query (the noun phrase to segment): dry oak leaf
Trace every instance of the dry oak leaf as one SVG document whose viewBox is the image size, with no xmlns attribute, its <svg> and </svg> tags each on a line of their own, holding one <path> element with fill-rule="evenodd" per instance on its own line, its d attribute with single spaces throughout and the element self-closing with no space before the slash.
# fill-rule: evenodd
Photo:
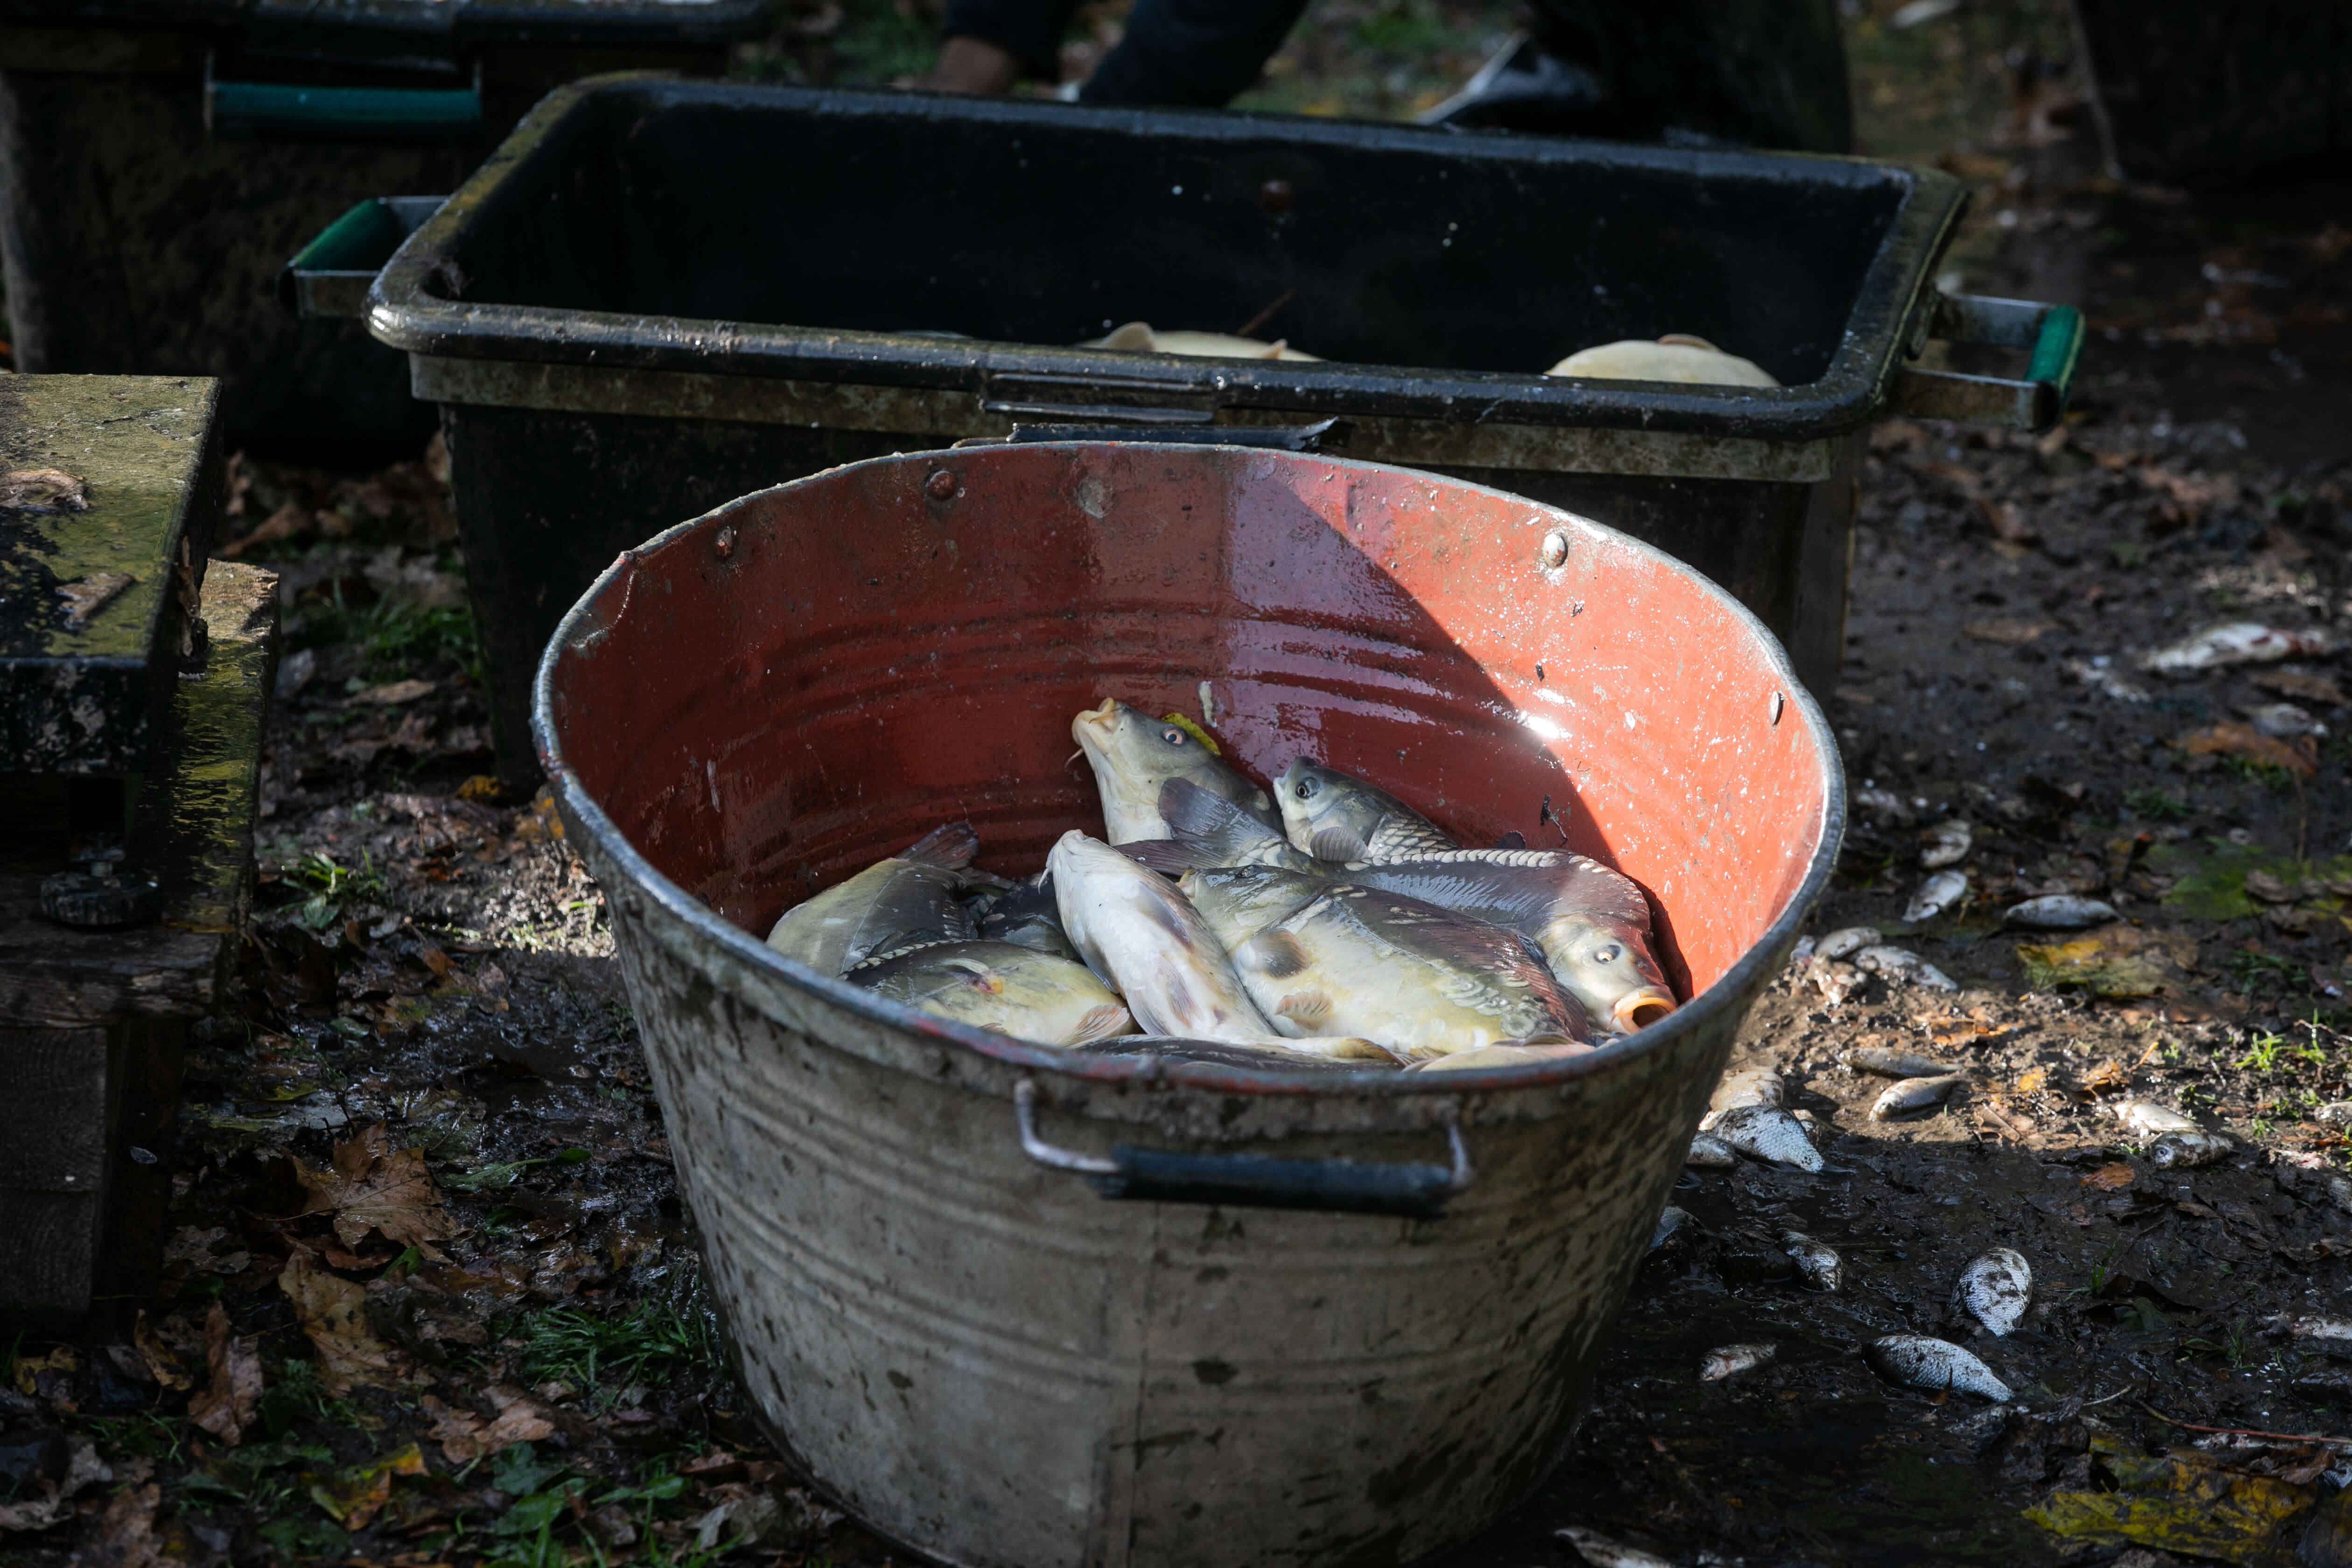
<svg viewBox="0 0 2352 1568">
<path fill-rule="evenodd" d="M 2231 720 L 2188 734 L 2179 742 L 2189 754 L 2222 754 L 2281 767 L 2297 778 L 2308 779 L 2317 773 L 2316 748 L 2309 737 L 2296 737 L 2294 742 L 2263 734 L 2250 725 Z"/>
<path fill-rule="evenodd" d="M 376 1338 L 367 1324 L 363 1287 L 315 1267 L 307 1252 L 297 1248 L 290 1255 L 278 1283 L 294 1306 L 299 1322 L 317 1350 L 319 1376 L 329 1393 L 339 1397 L 355 1385 L 394 1386 L 411 1369 L 404 1353 Z"/>
<path fill-rule="evenodd" d="M 165 1555 L 154 1537 L 154 1517 L 161 1501 L 161 1487 L 151 1482 L 126 1488 L 113 1498 L 99 1521 L 93 1535 L 68 1559 L 74 1568 L 163 1568 L 168 1564 L 177 1568 L 178 1560 Z"/>
<path fill-rule="evenodd" d="M 332 1212 L 332 1226 L 346 1247 L 357 1251 L 371 1228 L 396 1246 L 414 1247 L 426 1258 L 441 1262 L 445 1257 L 432 1243 L 454 1236 L 455 1227 L 433 1184 L 421 1149 L 388 1151 L 386 1127 L 378 1123 L 335 1145 L 330 1170 L 315 1170 L 296 1160 L 297 1177 L 311 1195 L 303 1213 Z"/>
<path fill-rule="evenodd" d="M 420 1476 L 427 1473 L 419 1447 L 412 1442 L 394 1453 L 333 1471 L 303 1475 L 310 1497 L 348 1531 L 365 1529 L 391 1500 L 393 1478 L 399 1475 Z"/>
<path fill-rule="evenodd" d="M 140 1309 L 135 1317 L 132 1342 L 138 1354 L 155 1381 L 167 1389 L 184 1391 L 191 1387 L 193 1380 L 177 1357 L 158 1335 L 144 1309 Z"/>
<path fill-rule="evenodd" d="M 233 1336 L 225 1309 L 216 1301 L 207 1315 L 205 1331 L 210 1384 L 189 1402 L 190 1420 L 233 1447 L 241 1442 L 243 1431 L 253 1423 L 257 1403 L 264 1388 L 263 1364 L 257 1350 L 258 1336 Z"/>
<path fill-rule="evenodd" d="M 2110 1191 L 2119 1190 L 2130 1186 L 2137 1174 L 2127 1163 L 2117 1162 L 2101 1167 L 2084 1175 L 2078 1184 Z"/>
<path fill-rule="evenodd" d="M 541 1404 L 520 1391 L 505 1385 L 491 1385 L 485 1391 L 499 1411 L 497 1416 L 488 1420 L 470 1411 L 448 1408 L 430 1395 L 421 1402 L 435 1421 L 432 1435 L 440 1443 L 450 1463 L 459 1467 L 519 1443 L 541 1441 L 553 1436 L 557 1429 Z"/>
</svg>

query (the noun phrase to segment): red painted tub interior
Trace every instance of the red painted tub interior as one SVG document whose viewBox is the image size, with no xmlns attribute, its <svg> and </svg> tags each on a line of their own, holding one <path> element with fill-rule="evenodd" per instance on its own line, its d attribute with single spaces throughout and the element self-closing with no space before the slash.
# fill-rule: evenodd
<svg viewBox="0 0 2352 1568">
<path fill-rule="evenodd" d="M 1667 937 L 1661 955 L 1685 996 L 1718 978 L 1794 900 L 1824 831 L 1835 764 L 1768 634 L 1703 579 L 1629 539 L 1528 500 L 1418 472 L 1243 448 L 1090 445 L 978 448 L 864 463 L 746 498 L 633 554 L 591 595 L 590 624 L 554 668 L 551 713 L 565 763 L 625 836 L 667 877 L 759 936 L 786 906 L 957 816 L 976 825 L 991 868 L 1028 873 L 1065 829 L 1102 830 L 1093 782 L 1068 733 L 1071 715 L 1107 696 L 1198 718 L 1198 682 L 1211 680 L 1227 757 L 1263 781 L 1300 752 L 1386 786 L 1474 845 L 1517 829 L 1537 847 L 1563 843 L 1542 807 L 1565 819 L 1565 845 L 1619 867 L 1647 887 Z M 1557 530 L 1569 540 L 1565 563 L 1544 569 L 1544 541 Z"/>
</svg>

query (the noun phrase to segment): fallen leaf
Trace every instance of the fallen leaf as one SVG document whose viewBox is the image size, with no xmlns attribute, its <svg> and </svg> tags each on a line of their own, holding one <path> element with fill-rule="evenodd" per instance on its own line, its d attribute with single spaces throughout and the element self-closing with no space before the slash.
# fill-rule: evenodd
<svg viewBox="0 0 2352 1568">
<path fill-rule="evenodd" d="M 557 1427 L 539 1403 L 519 1390 L 494 1384 L 485 1390 L 499 1413 L 488 1420 L 474 1412 L 449 1407 L 430 1394 L 421 1402 L 434 1421 L 433 1435 L 452 1465 L 462 1466 L 517 1444 L 540 1441 L 554 1435 Z"/>
<path fill-rule="evenodd" d="M 2300 884 L 2289 884 L 2269 871 L 2257 868 L 2247 872 L 2243 880 L 2243 887 L 2249 895 L 2263 903 L 2273 904 L 2292 903 L 2301 897 Z"/>
<path fill-rule="evenodd" d="M 2105 1432 L 2092 1436 L 2094 1457 L 2119 1484 L 2117 1490 L 2058 1492 L 2025 1512 L 2026 1519 L 2058 1534 L 2097 1544 L 2143 1545 L 2179 1554 L 2214 1558 L 2247 1568 L 2295 1568 L 2297 1556 L 2281 1530 L 2319 1501 L 2311 1489 L 2212 1465 L 2130 1454 L 2120 1441 Z"/>
<path fill-rule="evenodd" d="M 435 681 L 418 679 L 410 679 L 394 682 L 371 687 L 352 694 L 348 700 L 351 704 L 368 704 L 383 706 L 397 706 L 417 700 L 431 694 L 436 688 Z"/>
<path fill-rule="evenodd" d="M 46 1371 L 71 1373 L 79 1370 L 80 1362 L 69 1347 L 58 1347 L 43 1357 L 17 1357 L 15 1363 L 15 1379 L 18 1391 L 29 1396 L 38 1396 L 37 1373 Z"/>
<path fill-rule="evenodd" d="M 435 1189 L 421 1149 L 386 1152 L 386 1127 L 379 1122 L 334 1146 L 331 1169 L 320 1172 L 296 1162 L 298 1179 L 312 1194 L 304 1213 L 333 1212 L 333 1228 L 348 1247 L 358 1249 L 371 1228 L 396 1246 L 414 1246 L 427 1259 L 440 1261 L 444 1256 L 432 1243 L 453 1236 L 456 1230 Z"/>
<path fill-rule="evenodd" d="M 2048 620 L 2024 617 L 2001 617 L 1968 623 L 1963 629 L 1968 636 L 1978 640 L 2010 646 L 2021 646 L 2031 643 L 2048 632 L 2057 629 L 2055 623 Z"/>
<path fill-rule="evenodd" d="M 95 1531 L 68 1560 L 74 1568 L 162 1568 L 165 1564 L 177 1565 L 177 1560 L 164 1555 L 154 1537 L 154 1517 L 161 1501 L 161 1486 L 152 1482 L 127 1488 L 114 1497 L 98 1521 Z"/>
<path fill-rule="evenodd" d="M 317 1350 L 320 1379 L 331 1394 L 342 1395 L 355 1385 L 394 1386 L 410 1371 L 407 1360 L 399 1351 L 375 1338 L 365 1321 L 365 1291 L 361 1285 L 314 1267 L 308 1252 L 298 1248 L 291 1253 L 278 1283 L 294 1305 L 299 1322 Z"/>
<path fill-rule="evenodd" d="M 0 510 L 38 511 L 81 511 L 89 509 L 84 481 L 78 477 L 56 468 L 29 468 L 0 472 Z"/>
<path fill-rule="evenodd" d="M 2130 1186 L 2137 1178 L 2137 1172 L 2126 1163 L 2117 1162 L 2098 1168 L 2084 1175 L 2080 1180 L 2081 1185 L 2109 1191 L 2117 1191 Z"/>
<path fill-rule="evenodd" d="M 2047 1066 L 2036 1066 L 2021 1074 L 2017 1081 L 2016 1089 L 2019 1094 L 2030 1096 L 2041 1092 L 2049 1087 L 2052 1076 L 2052 1070 Z"/>
<path fill-rule="evenodd" d="M 233 1447 L 240 1443 L 244 1430 L 252 1424 L 257 1403 L 264 1388 L 264 1369 L 257 1349 L 258 1336 L 233 1336 L 225 1309 L 216 1301 L 208 1311 L 205 1331 L 210 1381 L 206 1388 L 190 1400 L 190 1420 Z"/>
<path fill-rule="evenodd" d="M 86 1436 L 73 1437 L 64 1480 L 46 1495 L 21 1502 L 0 1504 L 0 1531 L 36 1531 L 47 1529 L 77 1511 L 72 1500 L 89 1485 L 114 1480 L 114 1471 L 98 1455 L 93 1442 Z"/>
<path fill-rule="evenodd" d="M 2057 943 L 2020 945 L 2016 950 L 2030 985 L 2038 990 L 2080 984 L 2104 999 L 2129 999 L 2179 989 L 2197 958 L 2194 939 L 2182 934 L 2117 924 L 2094 935 Z"/>
<path fill-rule="evenodd" d="M 170 1390 L 184 1391 L 192 1386 L 192 1379 L 175 1354 L 156 1335 L 145 1310 L 142 1308 L 135 1316 L 132 1340 L 134 1348 L 147 1373 L 155 1381 Z"/>
<path fill-rule="evenodd" d="M 462 781 L 456 794 L 457 799 L 472 802 L 495 802 L 503 793 L 503 787 L 495 776 L 485 774 L 474 774 Z"/>
<path fill-rule="evenodd" d="M 2095 1091 L 2121 1089 L 2128 1084 L 2129 1073 L 2116 1061 L 2110 1059 L 2102 1061 L 2080 1079 L 2080 1088 Z"/>
<path fill-rule="evenodd" d="M 355 1531 L 367 1526 L 390 1500 L 393 1479 L 399 1475 L 420 1476 L 427 1473 L 418 1445 L 413 1442 L 392 1454 L 327 1473 L 306 1472 L 303 1478 L 310 1496 L 344 1529 Z"/>
<path fill-rule="evenodd" d="M 2250 679 L 2254 686 L 2284 696 L 2338 708 L 2352 706 L 2352 700 L 2333 677 L 2286 670 L 2264 670 L 2253 674 Z"/>
<path fill-rule="evenodd" d="M 250 1263 L 250 1254 L 239 1247 L 220 1255 L 212 1250 L 213 1245 L 228 1237 L 228 1232 L 219 1226 L 205 1229 L 184 1226 L 176 1230 L 166 1246 L 164 1256 L 165 1264 L 185 1264 L 191 1272 L 231 1275 L 241 1272 Z"/>
<path fill-rule="evenodd" d="M 2012 501 L 1979 499 L 1979 507 L 1996 539 L 2008 543 L 2023 545 L 2037 542 L 2041 537 L 2038 529 L 2027 520 Z"/>
<path fill-rule="evenodd" d="M 2317 773 L 2316 747 L 2308 736 L 2288 740 L 2264 735 L 2251 725 L 2229 720 L 2184 736 L 2178 743 L 2189 755 L 2221 754 L 2279 767 L 2299 778 L 2308 779 Z"/>
</svg>

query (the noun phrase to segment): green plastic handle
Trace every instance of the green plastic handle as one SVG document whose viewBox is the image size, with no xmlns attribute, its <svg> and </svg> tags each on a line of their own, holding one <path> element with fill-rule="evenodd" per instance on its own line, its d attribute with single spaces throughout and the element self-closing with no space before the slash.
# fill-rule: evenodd
<svg viewBox="0 0 2352 1568">
<path fill-rule="evenodd" d="M 407 232 L 382 200 L 371 197 L 353 205 L 314 238 L 287 265 L 291 269 L 302 271 L 376 271 L 396 249 Z"/>
<path fill-rule="evenodd" d="M 2074 306 L 2061 304 L 2051 307 L 2044 317 L 2035 342 L 2025 379 L 2052 385 L 2055 392 L 2057 414 L 2062 415 L 2068 404 L 2086 330 L 2081 310 Z"/>
<path fill-rule="evenodd" d="M 225 139 L 310 142 L 352 142 L 405 144 L 467 141 L 480 135 L 484 120 L 478 93 L 469 89 L 435 89 L 360 87 L 326 87 L 273 83 L 214 81 L 207 86 L 207 119 L 214 134 Z"/>
</svg>

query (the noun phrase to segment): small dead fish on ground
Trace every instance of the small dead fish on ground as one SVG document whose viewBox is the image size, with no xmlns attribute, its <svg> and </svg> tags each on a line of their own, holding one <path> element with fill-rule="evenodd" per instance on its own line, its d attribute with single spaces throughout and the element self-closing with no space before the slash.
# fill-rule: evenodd
<svg viewBox="0 0 2352 1568">
<path fill-rule="evenodd" d="M 1790 1231 L 1782 1234 L 1780 1239 L 1783 1249 L 1794 1263 L 1798 1276 L 1809 1288 L 1823 1292 L 1835 1292 L 1842 1283 L 1842 1258 L 1832 1247 L 1801 1232 Z"/>
<path fill-rule="evenodd" d="M 1171 835 L 1157 808 L 1162 784 L 1179 776 L 1254 815 L 1272 827 L 1281 820 L 1266 793 L 1220 760 L 1193 731 L 1171 721 L 1157 719 L 1116 699 L 1107 699 L 1098 708 L 1081 711 L 1072 719 L 1071 733 L 1088 761 L 1097 784 L 1108 843 L 1164 839 Z"/>
<path fill-rule="evenodd" d="M 1999 1403 L 2010 1403 L 2016 1395 L 1983 1361 L 1960 1346 L 1927 1336 L 1901 1334 L 1881 1337 L 1867 1345 L 1864 1359 L 1880 1376 L 1899 1385 L 1933 1393 L 1950 1391 L 1968 1394 Z"/>
<path fill-rule="evenodd" d="M 1906 923 L 1915 924 L 1931 920 L 1956 908 L 1968 894 L 1969 884 L 1967 875 L 1957 871 L 1939 871 L 1925 879 L 1907 903 L 1902 917 Z"/>
<path fill-rule="evenodd" d="M 1772 1341 L 1723 1345 L 1711 1350 L 1703 1357 L 1698 1375 L 1700 1382 L 1721 1381 L 1763 1365 L 1776 1358 L 1778 1346 Z"/>
<path fill-rule="evenodd" d="M 1738 1106 L 1779 1106 L 1784 1103 L 1786 1093 L 1784 1080 L 1776 1069 L 1768 1067 L 1750 1068 L 1726 1075 L 1709 1099 L 1710 1118 Z M 1702 1129 L 1708 1124 L 1703 1120 Z"/>
<path fill-rule="evenodd" d="M 1582 1008 L 1556 981 L 1534 949 L 1517 933 L 1409 898 L 1348 884 L 1336 884 L 1277 922 L 1256 932 L 1234 952 L 1234 965 L 1249 995 L 1279 1033 L 1296 1037 L 1340 1034 L 1376 1039 L 1407 1060 L 1501 1045 L 1580 1044 L 1591 1026 Z"/>
<path fill-rule="evenodd" d="M 1996 1337 L 2005 1336 L 2018 1327 L 2031 1301 L 2032 1270 L 2024 1256 L 2011 1247 L 1994 1247 L 1969 1262 L 1959 1276 L 1954 1292 L 1954 1304 L 1973 1317 Z"/>
<path fill-rule="evenodd" d="M 1973 831 L 1970 824 L 1962 819 L 1953 818 L 1937 822 L 1922 830 L 1919 836 L 1921 846 L 1920 863 L 1924 869 L 1935 870 L 1956 865 L 1966 858 L 1973 847 Z"/>
<path fill-rule="evenodd" d="M 2276 739 L 2290 739 L 2306 735 L 2323 738 L 2329 734 L 2328 726 L 2305 709 L 2292 702 L 2277 701 L 2266 704 L 2240 706 L 2239 711 L 2247 718 L 2258 733 Z"/>
<path fill-rule="evenodd" d="M 2004 910 L 2003 924 L 2025 929 L 2060 931 L 2081 930 L 2113 922 L 2122 918 L 2113 906 L 2102 900 L 2071 894 L 2053 894 L 2029 899 Z"/>
<path fill-rule="evenodd" d="M 1646 1250 L 1654 1251 L 1685 1226 L 1694 1222 L 1688 1212 L 1677 1206 L 1669 1205 L 1662 1211 L 1654 1226 Z"/>
<path fill-rule="evenodd" d="M 2291 658 L 2323 658 L 2336 651 L 2336 640 L 2325 630 L 2289 631 L 2252 621 L 2214 625 L 2177 641 L 2142 655 L 2137 661 L 2141 668 L 2168 675 L 2185 676 L 2240 664 L 2277 662 Z"/>
<path fill-rule="evenodd" d="M 2114 1103 L 2108 1110 L 2128 1131 L 2147 1139 L 2169 1132 L 2192 1132 L 2203 1131 L 2195 1121 L 2177 1109 L 2162 1106 L 2146 1100 L 2127 1100 Z"/>
<path fill-rule="evenodd" d="M 1381 864 L 1459 849 L 1458 842 L 1397 798 L 1358 778 L 1303 758 L 1295 759 L 1276 782 L 1276 793 L 1286 833 L 1294 847 L 1324 860 Z"/>
<path fill-rule="evenodd" d="M 1805 981 L 1822 995 L 1829 1005 L 1834 1007 L 1852 998 L 1864 984 L 1865 977 L 1862 971 L 1851 963 L 1831 961 L 1815 963 L 1807 973 Z"/>
<path fill-rule="evenodd" d="M 2340 1360 L 2352 1360 L 2352 1319 L 2284 1314 L 2266 1320 L 2263 1327 L 2273 1334 L 2284 1333 L 2292 1339 L 2298 1350 Z"/>
<path fill-rule="evenodd" d="M 1867 1113 L 1871 1120 L 1881 1121 L 1941 1105 L 1964 1080 L 1958 1074 L 1937 1078 L 1906 1078 L 1893 1084 L 1878 1096 Z"/>
<path fill-rule="evenodd" d="M 2352 1124 L 2352 1101 L 2335 1101 L 2321 1105 L 2311 1114 L 2311 1119 L 2323 1124 L 2339 1126 Z"/>
<path fill-rule="evenodd" d="M 1084 963 L 1003 941 L 942 942 L 854 966 L 844 978 L 924 1012 L 1041 1045 L 1070 1047 L 1132 1032 L 1135 1025 L 1119 1001 Z"/>
<path fill-rule="evenodd" d="M 972 940 L 977 933 L 973 919 L 955 897 L 972 879 L 967 870 L 978 846 L 978 835 L 967 822 L 936 828 L 897 856 L 886 858 L 784 911 L 766 938 L 767 946 L 828 976 L 836 976 L 867 959 L 939 942 Z"/>
<path fill-rule="evenodd" d="M 1885 944 L 1864 948 L 1854 957 L 1855 967 L 1894 982 L 1919 986 L 1926 989 L 1952 992 L 1959 990 L 1958 984 L 1941 970 L 1912 952 Z"/>
<path fill-rule="evenodd" d="M 1150 353 L 1217 358 L 1319 362 L 1320 357 L 1288 347 L 1286 339 L 1269 342 L 1234 334 L 1185 330 L 1155 330 L 1147 321 L 1136 321 L 1123 324 L 1105 336 L 1077 345 L 1133 353 Z"/>
<path fill-rule="evenodd" d="M 2155 1165 L 2166 1168 L 2188 1168 L 2204 1165 L 2227 1157 L 2235 1151 L 2235 1142 L 2226 1135 L 2201 1131 L 2168 1131 L 2157 1136 L 2148 1146 L 2148 1157 Z"/>
<path fill-rule="evenodd" d="M 1823 1160 L 1799 1121 L 1788 1110 L 1769 1106 L 1741 1106 L 1724 1111 L 1709 1131 L 1734 1150 L 1756 1159 L 1793 1165 L 1804 1171 L 1817 1173 L 1823 1169 Z"/>
<path fill-rule="evenodd" d="M 1908 1052 L 1877 1047 L 1857 1047 L 1839 1053 L 1836 1058 L 1841 1064 L 1855 1071 L 1903 1078 L 1933 1078 L 1948 1076 L 1958 1072 L 1958 1068 Z"/>
<path fill-rule="evenodd" d="M 1879 944 L 1883 940 L 1881 931 L 1875 927 L 1858 926 L 1839 929 L 1821 937 L 1814 949 L 1815 956 L 1822 960 L 1845 960 L 1864 948 Z"/>
<path fill-rule="evenodd" d="M 1557 1537 L 1569 1542 L 1591 1568 L 1675 1568 L 1670 1559 L 1613 1540 L 1581 1526 L 1567 1526 L 1555 1531 Z"/>
<path fill-rule="evenodd" d="M 1731 1169 L 1737 1166 L 1737 1155 L 1731 1145 L 1710 1131 L 1701 1131 L 1694 1134 L 1685 1161 L 1685 1166 L 1705 1169 Z"/>
</svg>

